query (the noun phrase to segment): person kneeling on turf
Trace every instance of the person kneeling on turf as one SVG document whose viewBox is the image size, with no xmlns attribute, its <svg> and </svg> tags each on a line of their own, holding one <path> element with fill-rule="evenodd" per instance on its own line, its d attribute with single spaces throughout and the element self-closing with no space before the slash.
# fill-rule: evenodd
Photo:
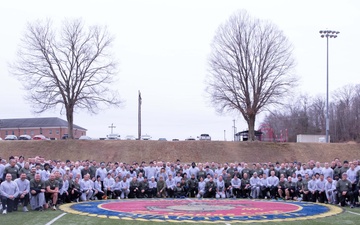
<svg viewBox="0 0 360 225">
<path fill-rule="evenodd" d="M 31 195 L 30 204 L 32 209 L 38 211 L 42 211 L 45 204 L 45 194 L 44 196 L 45 190 L 45 181 L 44 183 L 41 179 L 41 175 L 39 174 L 35 174 L 35 178 L 30 181 L 30 191 Z"/>
<path fill-rule="evenodd" d="M 25 172 L 23 172 L 22 174 L 21 172 L 20 178 L 15 179 L 16 184 L 17 183 L 19 190 L 19 195 L 15 198 L 14 207 L 14 211 L 17 211 L 19 201 L 22 203 L 23 207 L 23 211 L 26 212 L 28 211 L 27 206 L 29 202 L 30 183 L 30 181 L 26 179 L 27 176 Z"/>
<path fill-rule="evenodd" d="M 177 198 L 185 198 L 185 195 L 183 187 L 182 187 L 180 182 L 177 182 L 176 187 L 174 189 L 174 197 Z"/>
<path fill-rule="evenodd" d="M 12 181 L 12 175 L 9 173 L 7 173 L 5 179 L 5 181 L 1 183 L 0 187 L 1 203 L 2 201 L 3 214 L 7 214 L 7 212 L 12 212 L 14 208 L 14 201 L 16 197 L 17 197 L 19 193 L 19 189 L 17 184 L 15 183 L 17 182 Z"/>
</svg>

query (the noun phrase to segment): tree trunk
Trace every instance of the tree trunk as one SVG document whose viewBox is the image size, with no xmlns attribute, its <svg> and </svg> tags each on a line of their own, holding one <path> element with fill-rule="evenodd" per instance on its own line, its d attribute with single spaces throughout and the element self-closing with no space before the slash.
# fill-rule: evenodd
<svg viewBox="0 0 360 225">
<path fill-rule="evenodd" d="M 67 108 L 66 111 L 68 126 L 68 138 L 70 139 L 74 139 L 73 124 L 73 110 L 74 109 L 70 108 L 71 109 Z"/>
<path fill-rule="evenodd" d="M 254 141 L 255 139 L 255 117 L 257 116 L 253 115 L 249 115 L 248 126 L 248 141 Z"/>
</svg>

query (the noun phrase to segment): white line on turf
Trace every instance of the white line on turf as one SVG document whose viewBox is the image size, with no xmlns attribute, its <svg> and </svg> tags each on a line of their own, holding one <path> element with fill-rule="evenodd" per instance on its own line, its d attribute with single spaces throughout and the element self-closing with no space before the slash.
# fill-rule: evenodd
<svg viewBox="0 0 360 225">
<path fill-rule="evenodd" d="M 56 220 L 60 219 L 62 216 L 66 215 L 66 213 L 64 213 L 60 215 L 55 218 L 49 222 L 44 225 L 49 225 L 53 224 Z"/>
<path fill-rule="evenodd" d="M 359 215 L 360 217 L 360 214 L 358 213 L 357 213 L 350 211 L 347 210 L 347 212 L 352 214 Z"/>
</svg>

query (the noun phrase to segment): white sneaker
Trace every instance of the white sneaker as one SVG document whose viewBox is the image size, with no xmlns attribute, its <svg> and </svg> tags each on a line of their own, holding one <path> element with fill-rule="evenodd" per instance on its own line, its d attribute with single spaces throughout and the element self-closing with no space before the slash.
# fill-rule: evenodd
<svg viewBox="0 0 360 225">
<path fill-rule="evenodd" d="M 2 213 L 3 214 L 7 214 L 7 210 L 5 208 Z"/>
<path fill-rule="evenodd" d="M 118 197 L 118 201 L 119 200 L 122 198 Z"/>
<path fill-rule="evenodd" d="M 23 210 L 23 212 L 28 212 L 27 206 L 26 208 L 24 205 Z"/>
<path fill-rule="evenodd" d="M 55 204 L 52 208 L 53 210 L 57 210 Z"/>
</svg>

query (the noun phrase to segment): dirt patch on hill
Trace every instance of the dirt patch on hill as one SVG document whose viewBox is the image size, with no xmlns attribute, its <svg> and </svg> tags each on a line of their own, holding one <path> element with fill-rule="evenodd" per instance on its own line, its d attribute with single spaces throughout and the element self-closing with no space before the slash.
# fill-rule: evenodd
<svg viewBox="0 0 360 225">
<path fill-rule="evenodd" d="M 284 162 L 299 161 L 304 162 L 312 159 L 324 162 L 332 160 L 337 157 L 342 160 L 346 159 L 348 160 L 359 159 L 360 149 L 360 144 L 345 144 L 303 143 L 277 143 L 255 142 L 194 141 L 163 142 L 161 141 L 104 141 L 98 140 L 90 141 L 68 140 L 59 140 L 55 141 L 0 141 L 0 157 L 7 159 L 12 155 L 23 155 L 27 157 L 41 156 L 47 159 L 73 160 L 82 159 L 95 159 L 99 161 L 120 161 L 125 162 L 159 160 L 172 161 L 179 159 L 183 162 L 190 162 L 194 161 L 199 162 L 213 161 L 218 162 L 233 162 L 237 161 L 254 162 Z"/>
</svg>

